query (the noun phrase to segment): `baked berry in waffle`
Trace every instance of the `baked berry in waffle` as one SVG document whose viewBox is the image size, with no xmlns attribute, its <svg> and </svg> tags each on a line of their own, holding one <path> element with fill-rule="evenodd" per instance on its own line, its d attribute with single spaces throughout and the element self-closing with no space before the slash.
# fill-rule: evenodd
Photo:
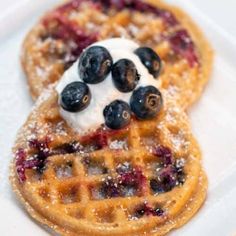
<svg viewBox="0 0 236 236">
<path fill-rule="evenodd" d="M 27 76 L 30 89 L 33 98 L 37 98 L 43 89 L 52 83 L 58 80 L 65 70 L 71 66 L 73 62 L 77 59 L 84 48 L 96 41 L 108 38 L 117 37 L 123 37 L 131 39 L 144 46 L 150 47 L 158 53 L 162 61 L 159 80 L 162 81 L 163 86 L 168 92 L 184 109 L 191 105 L 200 95 L 209 77 L 212 61 L 212 52 L 211 48 L 198 28 L 192 21 L 186 13 L 176 7 L 170 6 L 158 0 L 115 0 L 72 0 L 58 7 L 44 15 L 37 25 L 35 25 L 26 38 L 24 42 L 22 56 L 22 65 Z"/>
<path fill-rule="evenodd" d="M 140 121 L 133 118 L 128 127 L 118 130 L 111 130 L 103 127 L 82 137 L 64 122 L 60 115 L 55 90 L 50 90 L 40 98 L 25 124 L 19 133 L 14 150 L 15 158 L 11 167 L 11 180 L 13 188 L 29 213 L 33 218 L 63 235 L 79 235 L 83 236 L 98 235 L 162 235 L 184 224 L 195 214 L 202 204 L 206 196 L 207 181 L 201 166 L 201 156 L 199 148 L 191 133 L 187 118 L 183 111 L 174 102 L 164 99 L 165 105 L 155 119 L 147 121 Z"/>
</svg>

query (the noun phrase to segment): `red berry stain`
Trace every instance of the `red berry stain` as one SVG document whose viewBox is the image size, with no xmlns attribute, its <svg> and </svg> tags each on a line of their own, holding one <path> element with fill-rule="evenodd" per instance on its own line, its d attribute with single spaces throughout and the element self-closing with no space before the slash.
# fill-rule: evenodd
<svg viewBox="0 0 236 236">
<path fill-rule="evenodd" d="M 70 1 L 58 7 L 56 10 L 57 11 L 63 14 L 68 11 L 74 10 L 78 9 L 81 3 L 85 1 L 83 0 L 74 0 Z"/>
<path fill-rule="evenodd" d="M 45 168 L 46 161 L 49 156 L 58 155 L 70 154 L 79 152 L 83 150 L 83 148 L 79 143 L 75 141 L 70 143 L 66 143 L 56 147 L 53 149 L 49 147 L 51 140 L 47 137 L 46 136 L 43 140 L 33 139 L 29 140 L 28 143 L 30 150 L 33 154 L 27 159 L 27 154 L 25 150 L 21 148 L 18 149 L 16 153 L 16 168 L 17 172 L 20 182 L 24 182 L 26 180 L 25 171 L 27 169 L 34 169 L 42 173 Z"/>
<path fill-rule="evenodd" d="M 55 39 L 60 39 L 69 47 L 69 51 L 68 51 L 64 62 L 70 64 L 77 60 L 82 51 L 91 44 L 97 41 L 97 33 L 89 34 L 85 33 L 83 29 L 79 27 L 77 23 L 71 20 L 66 16 L 66 12 L 75 9 L 77 9 L 82 1 L 72 1 L 58 8 L 54 11 L 47 15 L 43 20 L 43 24 L 49 31 L 49 36 Z M 56 22 L 56 27 L 53 27 L 53 29 L 50 29 L 51 24 L 55 24 Z"/>
<path fill-rule="evenodd" d="M 24 164 L 26 156 L 26 153 L 24 149 L 21 148 L 17 150 L 16 155 L 16 169 L 18 176 L 19 180 L 22 182 L 24 182 L 26 180 L 25 171 Z"/>
<path fill-rule="evenodd" d="M 176 32 L 168 38 L 168 40 L 174 53 L 178 54 L 187 60 L 190 66 L 193 67 L 199 64 L 198 58 L 195 51 L 195 47 L 193 42 L 190 36 L 186 30 L 183 29 Z"/>
<path fill-rule="evenodd" d="M 124 192 L 123 193 L 124 187 L 134 187 L 138 192 L 143 194 L 147 187 L 147 181 L 140 168 L 141 167 L 136 167 L 134 168 L 125 170 L 124 172 L 122 171 L 117 172 L 119 173 L 118 177 L 115 179 L 113 178 L 107 179 L 102 183 L 101 190 L 105 197 L 110 197 L 108 198 L 123 196 Z"/>
<path fill-rule="evenodd" d="M 56 147 L 53 150 L 49 145 L 51 141 L 47 136 L 42 140 L 32 139 L 27 142 L 31 152 L 34 154 L 26 160 L 27 154 L 25 150 L 20 147 L 16 153 L 16 168 L 17 172 L 20 182 L 24 182 L 26 180 L 25 171 L 27 169 L 35 169 L 42 173 L 44 169 L 46 161 L 49 156 L 58 155 L 70 154 L 85 151 L 83 146 L 79 143 L 75 141 L 70 143 L 66 143 Z M 99 150 L 107 147 L 109 138 L 121 133 L 125 129 L 117 130 L 112 130 L 100 128 L 93 133 L 82 137 L 80 141 L 84 144 L 92 145 L 95 144 L 95 150 Z"/>
<path fill-rule="evenodd" d="M 91 133 L 80 138 L 82 139 L 80 140 L 82 144 L 95 144 L 97 150 L 99 150 L 107 147 L 109 143 L 109 139 L 117 135 L 119 135 L 126 131 L 127 129 L 127 127 L 123 129 L 116 130 L 112 130 L 107 128 L 102 127 Z"/>
<path fill-rule="evenodd" d="M 178 23 L 174 15 L 170 12 L 166 10 L 155 7 L 143 1 L 139 0 L 94 0 L 94 2 L 98 2 L 106 7 L 113 7 L 119 10 L 121 10 L 124 8 L 128 8 L 132 10 L 136 10 L 142 12 L 149 12 L 154 14 L 159 17 L 163 19 L 166 24 L 173 26 L 177 25 Z"/>
<path fill-rule="evenodd" d="M 147 188 L 147 180 L 143 173 L 141 169 L 141 167 L 137 166 L 133 168 L 128 170 L 127 171 L 122 173 L 122 172 L 119 173 L 118 180 L 119 185 L 124 186 L 132 186 L 136 188 L 141 194 L 145 193 L 145 192 Z"/>
<path fill-rule="evenodd" d="M 139 0 L 106 0 L 102 1 L 100 0 L 95 2 L 99 2 L 108 7 L 114 7 L 118 9 L 128 8 L 131 9 L 143 12 L 150 12 L 163 19 L 164 22 L 169 26 L 173 27 L 179 24 L 179 23 L 174 15 L 169 11 L 155 7 L 143 1 Z M 182 29 L 181 29 L 168 38 L 169 41 L 171 45 L 173 51 L 177 54 L 185 58 L 188 62 L 191 67 L 192 67 L 198 64 L 198 58 L 196 54 L 194 44 L 190 36 L 186 30 Z"/>
<path fill-rule="evenodd" d="M 98 150 L 105 148 L 108 146 L 108 133 L 105 131 L 101 129 L 99 129 L 94 132 L 90 133 L 89 134 L 82 137 L 81 136 L 81 140 L 80 140 L 82 144 L 86 144 L 90 145 L 94 144 Z"/>
<path fill-rule="evenodd" d="M 71 65 L 79 56 L 83 50 L 91 44 L 98 40 L 98 33 L 88 34 L 74 22 L 68 18 L 67 14 L 74 10 L 77 10 L 80 6 L 86 0 L 73 0 L 59 7 L 55 10 L 46 16 L 43 22 L 44 26 L 49 29 L 49 34 L 52 38 L 59 39 L 63 40 L 69 48 L 66 56 L 64 59 L 66 64 Z M 158 17 L 162 18 L 166 25 L 173 27 L 179 24 L 175 16 L 170 11 L 155 7 L 143 1 L 139 0 L 87 0 L 93 7 L 100 8 L 106 10 L 111 7 L 121 10 L 125 8 L 142 12 L 147 12 L 155 14 Z M 171 36 L 168 39 L 171 45 L 172 49 L 175 53 L 180 55 L 186 59 L 191 67 L 192 67 L 198 63 L 198 59 L 194 49 L 194 45 L 191 39 L 186 30 L 179 30 Z M 50 33 L 50 27 L 51 23 L 58 24 Z"/>
<path fill-rule="evenodd" d="M 50 152 L 50 155 L 56 155 L 71 154 L 83 151 L 83 148 L 78 142 L 74 141 L 70 143 L 66 143 L 56 147 Z"/>
<path fill-rule="evenodd" d="M 172 152 L 171 149 L 162 145 L 158 145 L 157 147 L 153 149 L 153 154 L 161 159 L 161 163 L 164 165 L 168 165 L 172 164 L 173 160 Z"/>
<path fill-rule="evenodd" d="M 42 172 L 45 166 L 46 158 L 50 155 L 49 148 L 49 144 L 50 140 L 46 136 L 45 140 L 41 141 L 34 139 L 30 140 L 28 143 L 30 149 L 36 152 L 33 156 L 26 160 L 27 156 L 27 154 L 25 150 L 21 148 L 18 149 L 16 153 L 16 169 L 20 182 L 22 183 L 26 180 L 25 171 L 27 169 L 34 169 Z"/>
<path fill-rule="evenodd" d="M 19 180 L 22 184 L 26 179 L 25 172 L 26 169 L 37 169 L 42 167 L 43 164 L 44 166 L 44 161 L 39 159 L 34 158 L 26 160 L 26 154 L 25 150 L 24 150 L 20 148 L 16 153 L 16 169 Z"/>
<path fill-rule="evenodd" d="M 51 142 L 49 138 L 47 136 L 44 140 L 31 139 L 28 143 L 30 148 L 35 150 L 37 153 L 37 158 L 40 159 L 46 159 L 50 154 L 49 143 Z"/>
</svg>

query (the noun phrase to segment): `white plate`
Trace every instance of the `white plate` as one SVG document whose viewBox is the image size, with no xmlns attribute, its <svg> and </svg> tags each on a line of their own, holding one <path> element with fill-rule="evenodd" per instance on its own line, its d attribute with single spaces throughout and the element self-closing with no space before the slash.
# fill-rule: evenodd
<svg viewBox="0 0 236 236">
<path fill-rule="evenodd" d="M 172 235 L 201 236 L 215 235 L 213 236 L 231 235 L 236 234 L 236 228 L 235 224 L 236 214 L 236 113 L 236 70 L 235 66 L 236 56 L 236 43 L 221 29 L 193 6 L 189 2 L 182 0 L 168 0 L 179 5 L 187 11 L 203 29 L 215 48 L 215 58 L 214 71 L 212 79 L 208 85 L 202 98 L 189 112 L 192 122 L 193 130 L 201 145 L 203 151 L 204 165 L 209 178 L 209 184 L 208 199 L 197 215 L 186 225 L 180 229 L 172 233 Z M 0 177 L 0 235 L 18 235 L 31 236 L 33 231 L 35 236 L 43 236 L 49 234 L 31 220 L 21 208 L 15 199 L 10 189 L 8 178 L 8 168 L 11 157 L 11 150 L 17 130 L 24 122 L 31 108 L 32 103 L 27 90 L 27 86 L 19 65 L 19 54 L 22 41 L 26 33 L 45 9 L 54 4 L 58 0 L 48 0 L 46 1 L 34 0 L 33 5 L 31 0 L 25 0 L 19 2 L 6 13 L 0 16 L 0 109 L 0 148 L 1 152 Z"/>
</svg>

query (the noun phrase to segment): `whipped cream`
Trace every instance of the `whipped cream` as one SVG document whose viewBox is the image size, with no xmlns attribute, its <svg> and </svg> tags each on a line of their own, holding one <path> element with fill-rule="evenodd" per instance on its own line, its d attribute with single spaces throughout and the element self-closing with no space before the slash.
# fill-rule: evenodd
<svg viewBox="0 0 236 236">
<path fill-rule="evenodd" d="M 105 80 L 100 83 L 96 84 L 87 84 L 90 90 L 91 94 L 91 101 L 89 105 L 85 110 L 75 113 L 69 112 L 60 107 L 60 114 L 71 127 L 76 131 L 80 133 L 85 133 L 93 130 L 99 127 L 104 121 L 103 111 L 105 107 L 115 100 L 118 99 L 125 101 L 128 103 L 133 92 L 123 93 L 116 89 L 117 88 L 113 85 L 111 73 L 109 73 Z M 133 53 L 139 46 L 138 44 L 130 40 L 122 38 L 114 38 L 94 43 L 89 46 L 102 46 L 106 48 L 110 53 L 113 59 L 113 63 L 114 63 L 121 59 L 128 59 L 132 61 L 135 65 L 140 76 L 139 82 L 135 89 L 141 86 L 145 86 L 152 85 L 156 87 L 160 87 L 160 81 L 156 79 L 149 73 L 147 69 L 142 63 L 138 56 Z M 58 84 L 56 88 L 59 95 L 67 85 L 75 81 L 82 81 L 79 76 L 78 69 L 79 58 L 63 75 Z"/>
</svg>

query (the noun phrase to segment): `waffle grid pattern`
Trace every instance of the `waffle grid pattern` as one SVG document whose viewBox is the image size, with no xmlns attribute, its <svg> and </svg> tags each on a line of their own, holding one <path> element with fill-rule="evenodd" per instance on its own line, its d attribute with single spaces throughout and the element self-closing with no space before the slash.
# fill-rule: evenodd
<svg viewBox="0 0 236 236">
<path fill-rule="evenodd" d="M 46 163 L 46 168 L 40 176 L 36 170 L 26 170 L 27 181 L 19 186 L 24 197 L 39 213 L 57 225 L 66 225 L 70 232 L 83 235 L 104 235 L 108 234 L 121 235 L 125 232 L 129 235 L 142 235 L 148 232 L 160 230 L 159 225 L 164 224 L 175 218 L 180 212 L 184 211 L 186 205 L 196 191 L 201 174 L 199 149 L 189 130 L 185 115 L 179 115 L 180 111 L 177 107 L 169 104 L 165 99 L 167 108 L 163 110 L 156 120 L 145 122 L 133 121 L 128 129 L 116 134 L 112 134 L 108 140 L 108 146 L 99 150 L 94 150 L 87 141 L 83 143 L 90 152 L 82 152 L 67 154 L 58 154 L 49 156 Z M 53 95 L 34 110 L 24 128 L 20 131 L 17 148 L 26 147 L 28 159 L 36 152 L 29 148 L 28 142 L 32 135 L 40 140 L 47 135 L 52 141 L 48 148 L 56 150 L 68 143 L 80 142 L 83 138 L 79 137 L 64 123 L 62 123 L 58 110 L 56 93 L 52 93 Z M 155 170 L 160 161 L 152 152 L 152 148 L 156 145 L 162 145 L 170 147 L 176 159 L 185 158 L 184 172 L 187 174 L 185 184 L 176 187 L 170 191 L 156 195 L 150 190 L 149 181 L 156 174 Z M 109 179 L 116 180 L 120 178 L 116 168 L 127 162 L 134 168 L 138 166 L 145 178 L 142 188 L 127 189 L 120 195 L 116 197 L 109 197 L 101 193 L 101 186 Z M 153 209 L 157 207 L 165 211 L 162 216 L 143 215 L 142 217 L 136 215 L 137 209 L 146 203 Z M 175 227 L 174 220 L 169 228 Z M 113 148 L 126 147 L 121 150 Z M 57 127 L 60 122 L 60 129 Z"/>
<path fill-rule="evenodd" d="M 128 151 L 120 150 L 103 149 L 90 153 L 84 154 L 86 159 L 86 155 L 98 165 L 89 167 L 84 162 L 83 154 L 76 154 L 58 155 L 49 157 L 46 170 L 43 172 L 42 181 L 35 183 L 34 182 L 36 189 L 39 183 L 39 195 L 54 204 L 60 204 L 64 205 L 69 204 L 77 205 L 80 210 L 86 207 L 86 204 L 95 205 L 91 212 L 90 208 L 85 210 L 85 212 L 80 212 L 79 215 L 83 215 L 87 220 L 102 221 L 104 220 L 101 218 L 107 218 L 107 207 L 105 207 L 103 217 L 100 211 L 100 219 L 94 214 L 96 203 L 98 208 L 101 204 L 101 201 L 105 201 L 104 197 L 99 194 L 100 189 L 99 187 L 104 181 L 108 177 L 116 179 L 118 175 L 116 170 L 119 164 L 127 163 L 131 163 L 131 166 L 139 166 L 141 170 L 144 170 L 144 175 L 149 179 L 154 176 L 153 169 L 149 165 L 150 161 L 158 163 L 158 158 L 151 154 L 147 147 L 142 144 L 140 139 L 139 128 L 134 125 L 127 132 L 123 137 L 127 135 L 129 142 Z M 141 204 L 146 201 L 149 197 L 154 195 L 148 186 L 148 181 L 146 181 L 144 190 L 134 193 L 134 197 Z M 113 219 L 120 219 L 121 215 L 127 218 L 123 209 L 119 209 Z M 109 201 L 116 203 L 116 198 L 109 199 Z M 108 170 L 108 174 L 99 174 L 105 171 L 102 169 Z M 149 132 L 153 132 L 153 127 L 150 126 Z M 116 207 L 119 207 L 120 201 L 119 201 Z M 150 139 L 155 137 L 147 136 Z M 36 171 L 28 171 L 32 173 Z M 132 197 L 130 196 L 127 198 L 131 199 Z M 94 167 L 94 172 L 92 169 Z"/>
</svg>

